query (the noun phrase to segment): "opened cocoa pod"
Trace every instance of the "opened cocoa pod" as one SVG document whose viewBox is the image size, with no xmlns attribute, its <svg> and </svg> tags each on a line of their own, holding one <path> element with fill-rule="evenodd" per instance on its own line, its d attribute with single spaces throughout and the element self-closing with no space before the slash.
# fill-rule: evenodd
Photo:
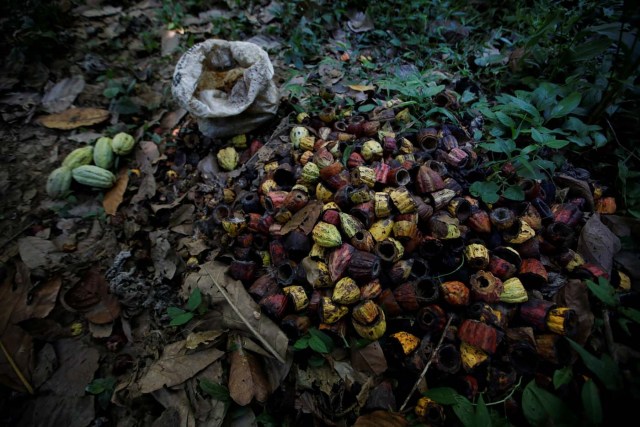
<svg viewBox="0 0 640 427">
<path fill-rule="evenodd" d="M 381 161 L 382 162 L 377 162 L 372 165 L 375 175 L 375 183 L 382 185 L 386 185 L 387 183 L 388 175 L 391 169 L 389 165 Z"/>
<path fill-rule="evenodd" d="M 271 227 L 275 224 L 275 220 L 272 215 L 268 214 L 264 214 L 260 219 L 258 223 L 258 232 L 267 235 L 271 233 Z M 254 239 L 255 241 L 255 237 L 254 235 Z"/>
<path fill-rule="evenodd" d="M 389 317 L 395 317 L 403 313 L 402 309 L 396 300 L 394 295 L 392 291 L 388 288 L 382 290 L 379 295 L 375 298 L 376 302 Z"/>
<path fill-rule="evenodd" d="M 349 157 L 347 161 L 347 167 L 351 170 L 352 170 L 359 167 L 364 167 L 364 166 L 366 162 L 364 158 L 362 157 L 360 153 L 356 152 L 352 152 Z M 352 175 L 352 180 L 353 178 L 353 173 Z"/>
<path fill-rule="evenodd" d="M 331 298 L 327 297 L 323 297 L 321 300 L 320 309 L 320 316 L 323 323 L 330 324 L 336 323 L 339 320 L 348 314 L 349 310 L 348 307 L 334 303 Z"/>
<path fill-rule="evenodd" d="M 364 185 L 372 189 L 376 183 L 376 174 L 375 170 L 369 167 L 365 166 L 358 166 L 351 169 L 351 183 L 356 186 Z"/>
<path fill-rule="evenodd" d="M 399 355 L 403 357 L 409 356 L 411 354 L 420 346 L 421 339 L 412 334 L 404 331 L 400 331 L 390 335 L 387 344 L 391 350 L 394 355 Z"/>
<path fill-rule="evenodd" d="M 363 133 L 363 125 L 366 121 L 364 117 L 360 115 L 357 115 L 350 117 L 347 123 L 346 132 L 354 135 L 359 138 Z"/>
<path fill-rule="evenodd" d="M 439 347 L 434 356 L 435 367 L 440 371 L 449 374 L 456 374 L 460 370 L 461 364 L 461 355 L 459 350 L 453 343 L 445 343 Z"/>
<path fill-rule="evenodd" d="M 269 316 L 278 320 L 283 318 L 287 314 L 288 304 L 288 300 L 287 296 L 282 293 L 278 293 L 266 296 L 259 301 L 260 306 Z"/>
<path fill-rule="evenodd" d="M 485 210 L 475 207 L 472 210 L 471 214 L 467 220 L 466 223 L 471 229 L 477 233 L 482 234 L 489 234 L 491 231 L 491 221 L 488 214 Z"/>
<path fill-rule="evenodd" d="M 612 197 L 603 197 L 595 201 L 595 211 L 601 214 L 615 214 L 617 210 L 616 198 Z"/>
<path fill-rule="evenodd" d="M 314 261 L 308 257 L 302 260 L 301 265 L 304 270 L 305 270 L 307 282 L 315 289 L 329 288 L 334 286 L 334 282 L 330 279 L 329 268 L 323 261 Z"/>
<path fill-rule="evenodd" d="M 387 183 L 393 186 L 405 186 L 409 184 L 411 180 L 409 173 L 404 167 L 397 167 L 390 170 L 387 177 Z"/>
<path fill-rule="evenodd" d="M 502 333 L 495 328 L 485 323 L 469 319 L 464 319 L 458 329 L 458 336 L 460 340 L 474 347 L 476 347 L 490 354 L 495 354 L 498 345 L 502 338 Z"/>
<path fill-rule="evenodd" d="M 353 247 L 359 250 L 367 252 L 371 252 L 375 247 L 375 241 L 372 235 L 368 230 L 362 230 L 355 233 L 351 239 L 351 243 Z"/>
<path fill-rule="evenodd" d="M 389 194 L 385 192 L 376 192 L 373 199 L 374 205 L 374 213 L 376 218 L 384 218 L 388 217 L 391 213 L 391 203 Z"/>
<path fill-rule="evenodd" d="M 460 197 L 454 197 L 447 206 L 448 211 L 461 222 L 466 221 L 471 215 L 471 205 L 467 199 Z M 446 189 L 449 191 L 454 191 L 452 190 Z"/>
<path fill-rule="evenodd" d="M 537 209 L 530 203 L 525 203 L 520 214 L 520 220 L 528 224 L 535 232 L 540 232 L 543 227 L 542 223 L 542 219 Z"/>
<path fill-rule="evenodd" d="M 419 419 L 429 425 L 438 426 L 444 424 L 445 416 L 444 407 L 429 397 L 423 397 L 418 400 L 414 409 L 414 412 Z"/>
<path fill-rule="evenodd" d="M 258 267 L 255 261 L 247 261 L 233 260 L 229 266 L 228 271 L 229 275 L 233 278 L 245 282 L 250 282 L 254 280 Z"/>
<path fill-rule="evenodd" d="M 298 262 L 308 254 L 311 249 L 312 245 L 311 240 L 308 235 L 303 232 L 299 230 L 295 230 L 287 234 L 284 242 L 284 246 L 290 258 Z"/>
<path fill-rule="evenodd" d="M 557 305 L 553 302 L 540 299 L 529 299 L 529 300 L 521 304 L 519 308 L 519 316 L 525 323 L 531 326 L 538 331 L 547 331 L 547 317 L 550 310 Z"/>
<path fill-rule="evenodd" d="M 341 212 L 339 215 L 341 228 L 343 233 L 350 239 L 357 233 L 363 231 L 364 227 L 362 223 L 351 215 Z"/>
<path fill-rule="evenodd" d="M 444 300 L 449 304 L 453 306 L 465 306 L 469 305 L 470 297 L 470 292 L 468 287 L 463 283 L 459 281 L 449 281 L 442 283 L 441 288 Z"/>
<path fill-rule="evenodd" d="M 327 261 L 330 277 L 332 282 L 336 282 L 342 277 L 348 266 L 356 249 L 347 243 L 343 243 L 341 246 L 333 250 L 329 255 Z"/>
<path fill-rule="evenodd" d="M 488 360 L 489 357 L 486 352 L 478 348 L 463 341 L 460 345 L 460 349 L 461 363 L 465 371 L 469 372 L 474 370 L 477 367 L 481 365 Z M 475 384 L 471 383 L 477 388 L 477 380 Z"/>
<path fill-rule="evenodd" d="M 364 285 L 360 288 L 361 294 L 361 299 L 364 300 L 371 299 L 375 299 L 379 297 L 382 292 L 382 288 L 379 280 L 376 279 Z"/>
<path fill-rule="evenodd" d="M 429 229 L 432 237 L 445 240 L 460 238 L 460 230 L 457 219 L 453 218 L 447 211 L 437 211 L 429 220 Z"/>
<path fill-rule="evenodd" d="M 430 236 L 424 236 L 421 244 L 419 250 L 420 256 L 429 259 L 441 255 L 444 246 L 443 241 L 434 237 Z"/>
<path fill-rule="evenodd" d="M 549 224 L 544 231 L 544 236 L 545 240 L 555 247 L 556 250 L 560 250 L 568 247 L 572 245 L 574 238 L 574 227 L 573 227 L 561 222 L 554 222 Z"/>
<path fill-rule="evenodd" d="M 439 135 L 439 131 L 435 128 L 430 127 L 420 130 L 416 136 L 416 141 L 418 145 L 423 151 L 432 152 L 438 147 Z"/>
<path fill-rule="evenodd" d="M 507 329 L 506 333 L 508 344 L 508 348 L 507 352 L 510 362 L 516 371 L 521 374 L 533 374 L 537 369 L 539 358 L 536 348 L 536 342 L 532 327 L 519 327 L 517 328 L 511 328 Z"/>
<path fill-rule="evenodd" d="M 320 177 L 329 188 L 333 190 L 338 190 L 343 187 L 349 184 L 350 180 L 350 175 L 348 171 L 345 171 L 341 163 L 339 162 L 335 162 L 325 167 L 320 169 Z"/>
<path fill-rule="evenodd" d="M 566 307 L 555 307 L 550 309 L 546 320 L 546 324 L 549 331 L 557 334 L 571 337 L 575 335 L 577 328 L 577 324 L 578 320 L 577 315 L 573 309 Z"/>
<path fill-rule="evenodd" d="M 363 338 L 371 340 L 376 340 L 382 337 L 386 330 L 385 313 L 372 300 L 368 300 L 361 303 L 353 309 L 352 316 L 352 324 L 357 333 Z"/>
<path fill-rule="evenodd" d="M 518 251 L 511 247 L 507 246 L 499 246 L 492 250 L 493 255 L 503 259 L 512 264 L 518 269 L 521 267 L 522 259 Z"/>
<path fill-rule="evenodd" d="M 298 159 L 298 161 L 301 165 L 306 166 L 307 164 L 311 164 L 316 167 L 315 168 L 315 169 L 318 173 L 318 179 L 319 177 L 319 169 L 316 164 L 312 162 L 314 153 L 311 151 L 306 151 L 302 153 Z M 246 162 L 241 162 L 244 163 Z"/>
<path fill-rule="evenodd" d="M 276 270 L 275 274 L 277 282 L 282 286 L 287 286 L 293 283 L 295 278 L 297 265 L 291 260 L 287 260 L 282 263 L 276 266 Z"/>
<path fill-rule="evenodd" d="M 430 278 L 422 278 L 421 280 L 417 281 L 416 286 L 417 291 L 420 301 L 424 303 L 430 303 L 434 302 L 438 300 L 440 295 L 439 285 L 436 281 Z"/>
<path fill-rule="evenodd" d="M 520 303 L 524 302 L 528 300 L 528 295 L 520 279 L 516 277 L 512 277 L 507 280 L 503 283 L 503 290 L 499 298 L 501 302 L 508 303 Z"/>
<path fill-rule="evenodd" d="M 490 212 L 490 219 L 493 226 L 497 229 L 502 231 L 507 230 L 513 227 L 516 222 L 517 218 L 515 212 L 510 209 L 502 207 L 499 207 Z"/>
<path fill-rule="evenodd" d="M 601 277 L 605 279 L 609 280 L 609 276 L 608 272 L 601 267 L 597 265 L 590 263 L 585 263 L 575 268 L 573 274 L 576 278 L 594 280 L 596 280 Z"/>
<path fill-rule="evenodd" d="M 375 220 L 374 203 L 373 199 L 369 201 L 355 205 L 349 211 L 350 214 L 357 219 L 367 228 L 371 226 Z"/>
<path fill-rule="evenodd" d="M 417 212 L 419 223 L 423 224 L 427 224 L 429 219 L 433 214 L 434 211 L 432 206 L 428 204 L 420 198 L 416 196 L 412 196 L 417 207 Z"/>
<path fill-rule="evenodd" d="M 292 189 L 288 194 L 283 203 L 283 206 L 291 212 L 295 213 L 307 205 L 309 201 L 309 196 L 307 192 L 302 190 L 300 188 L 296 189 Z"/>
<path fill-rule="evenodd" d="M 349 305 L 353 304 L 359 301 L 361 294 L 360 289 L 357 285 L 354 280 L 348 277 L 344 277 L 337 282 L 333 290 L 332 299 L 336 304 Z"/>
<path fill-rule="evenodd" d="M 448 164 L 456 168 L 462 168 L 466 166 L 469 162 L 470 156 L 468 152 L 460 148 L 455 148 L 444 154 L 444 161 Z"/>
<path fill-rule="evenodd" d="M 271 191 L 264 197 L 264 205 L 267 212 L 271 213 L 275 213 L 281 209 L 284 205 L 284 202 L 287 197 L 289 193 L 285 191 Z"/>
<path fill-rule="evenodd" d="M 570 227 L 576 226 L 582 219 L 584 214 L 583 213 L 578 206 L 572 203 L 566 203 L 562 204 L 556 204 L 551 207 L 554 217 L 554 221 L 557 222 L 563 223 Z"/>
<path fill-rule="evenodd" d="M 394 222 L 391 218 L 387 218 L 374 222 L 368 230 L 376 241 L 382 241 L 388 238 L 392 234 Z"/>
<path fill-rule="evenodd" d="M 247 248 L 251 247 L 253 243 L 253 233 L 249 233 L 245 231 L 242 232 L 237 235 L 236 240 L 236 246 Z"/>
<path fill-rule="evenodd" d="M 438 305 L 433 304 L 426 306 L 419 309 L 416 315 L 416 324 L 421 330 L 434 336 L 441 333 L 447 322 L 447 316 L 443 309 Z"/>
<path fill-rule="evenodd" d="M 307 316 L 292 314 L 287 315 L 281 320 L 280 325 L 281 328 L 290 339 L 297 339 L 306 334 L 311 326 L 311 319 Z"/>
<path fill-rule="evenodd" d="M 417 191 L 421 194 L 426 194 L 441 190 L 445 188 L 444 182 L 442 176 L 436 171 L 432 169 L 426 165 L 422 165 L 418 170 L 416 177 L 415 187 Z"/>
<path fill-rule="evenodd" d="M 535 336 L 537 354 L 541 359 L 554 364 L 566 366 L 570 363 L 572 353 L 571 348 L 567 340 L 560 335 L 554 334 L 539 334 Z"/>
<path fill-rule="evenodd" d="M 444 188 L 446 189 L 439 190 L 431 193 L 430 198 L 435 210 L 438 211 L 445 208 L 455 196 L 455 192 L 452 190 Z"/>
<path fill-rule="evenodd" d="M 331 224 L 335 226 L 340 226 L 340 209 L 335 202 L 329 202 L 324 205 L 322 215 L 321 217 L 323 222 Z"/>
<path fill-rule="evenodd" d="M 293 215 L 292 212 L 283 206 L 277 212 L 273 213 L 273 217 L 276 223 L 282 225 L 283 225 L 290 221 Z"/>
<path fill-rule="evenodd" d="M 474 300 L 484 301 L 490 303 L 498 302 L 503 291 L 503 285 L 502 281 L 489 272 L 481 270 L 474 274 L 470 278 L 471 292 Z"/>
<path fill-rule="evenodd" d="M 245 223 L 248 229 L 253 232 L 255 233 L 260 232 L 259 230 L 259 226 L 262 215 L 257 213 L 250 213 L 245 216 Z"/>
<path fill-rule="evenodd" d="M 237 246 L 233 248 L 233 255 L 235 259 L 235 260 L 244 261 L 248 261 L 250 257 L 253 253 L 253 251 L 251 247 L 247 247 Z"/>
<path fill-rule="evenodd" d="M 491 273 L 495 276 L 504 281 L 514 276 L 518 271 L 516 267 L 512 264 L 506 260 L 492 254 L 488 268 Z"/>
<path fill-rule="evenodd" d="M 277 293 L 280 289 L 274 277 L 269 274 L 265 274 L 257 278 L 249 288 L 248 291 L 250 295 L 259 300 L 265 297 L 265 296 Z"/>
<path fill-rule="evenodd" d="M 398 241 L 390 237 L 382 241 L 377 242 L 374 251 L 377 256 L 380 260 L 392 263 L 398 261 L 403 257 L 404 253 L 404 246 Z"/>
<path fill-rule="evenodd" d="M 500 396 L 512 389 L 517 380 L 517 373 L 513 367 L 507 363 L 499 363 L 501 364 L 492 363 L 487 370 L 487 385 L 488 383 L 487 392 L 494 397 Z"/>
<path fill-rule="evenodd" d="M 480 243 L 473 243 L 466 246 L 464 252 L 465 257 L 467 264 L 471 268 L 480 270 L 485 268 L 488 266 L 490 261 L 489 256 L 489 252 L 485 245 Z"/>
<path fill-rule="evenodd" d="M 336 191 L 333 197 L 333 200 L 338 207 L 344 211 L 348 211 L 351 208 L 352 204 L 350 196 L 354 189 L 351 185 L 348 184 Z"/>
<path fill-rule="evenodd" d="M 342 239 L 339 231 L 334 225 L 330 224 L 320 221 L 314 227 L 312 231 L 312 235 L 314 242 L 323 247 L 329 248 L 338 246 L 342 244 Z"/>
<path fill-rule="evenodd" d="M 517 218 L 512 228 L 503 232 L 503 239 L 508 243 L 514 245 L 519 245 L 524 243 L 535 237 L 536 235 L 535 231 L 529 226 L 529 224 Z"/>
<path fill-rule="evenodd" d="M 500 310 L 484 302 L 476 302 L 468 307 L 467 312 L 468 317 L 494 326 L 500 328 L 506 327 L 508 320 Z"/>
<path fill-rule="evenodd" d="M 324 260 L 327 254 L 327 248 L 322 247 L 314 243 L 311 247 L 311 248 L 308 255 L 311 259 L 315 261 L 319 261 Z"/>
<path fill-rule="evenodd" d="M 539 287 L 545 285 L 548 281 L 548 274 L 545 267 L 540 260 L 533 258 L 527 258 L 522 260 L 519 270 L 518 276 L 526 286 L 535 287 Z"/>
<path fill-rule="evenodd" d="M 572 249 L 565 249 L 556 259 L 560 265 L 566 269 L 567 271 L 572 272 L 578 267 L 582 266 L 586 262 L 583 257 Z"/>
<path fill-rule="evenodd" d="M 383 153 L 386 156 L 392 155 L 392 154 L 396 152 L 398 148 L 396 138 L 393 136 L 389 135 L 385 135 L 382 139 L 382 143 Z"/>
<path fill-rule="evenodd" d="M 244 215 L 239 212 L 234 212 L 227 216 L 223 218 L 221 222 L 224 229 L 230 237 L 237 237 L 246 227 L 246 221 Z"/>
<path fill-rule="evenodd" d="M 412 280 L 421 280 L 429 277 L 430 269 L 428 263 L 423 259 L 419 257 L 415 257 L 409 261 L 411 261 L 411 269 L 410 276 Z"/>
<path fill-rule="evenodd" d="M 373 199 L 373 194 L 368 187 L 364 185 L 353 189 L 348 195 L 350 204 L 349 203 L 349 207 L 352 206 L 357 205 L 368 202 Z"/>
<path fill-rule="evenodd" d="M 289 187 L 289 188 L 295 184 L 295 173 L 294 168 L 291 164 L 287 163 L 281 163 L 276 169 L 273 173 L 273 179 L 278 186 L 285 188 Z"/>
<path fill-rule="evenodd" d="M 411 271 L 414 260 L 410 259 L 411 260 L 401 260 L 396 262 L 387 270 L 387 274 L 392 283 L 402 283 L 406 281 L 409 277 L 411 275 Z"/>
<path fill-rule="evenodd" d="M 410 312 L 418 310 L 419 304 L 418 297 L 415 284 L 411 282 L 407 282 L 400 285 L 394 289 L 393 293 L 396 301 L 404 311 Z"/>
<path fill-rule="evenodd" d="M 383 153 L 383 148 L 379 142 L 374 140 L 367 140 L 363 145 L 361 150 L 361 154 L 366 161 L 370 162 L 378 160 L 382 157 Z"/>
<path fill-rule="evenodd" d="M 325 177 L 329 177 L 331 173 L 339 173 L 342 169 L 336 165 L 331 169 L 326 170 L 323 177 L 322 169 L 331 165 L 334 164 L 335 160 L 333 156 L 326 148 L 323 147 L 316 150 L 314 154 L 313 161 L 318 167 L 320 170 L 320 175 L 321 179 L 325 179 Z"/>
<path fill-rule="evenodd" d="M 303 287 L 301 286 L 287 286 L 282 289 L 283 293 L 289 298 L 293 311 L 298 312 L 305 310 L 309 304 L 309 299 Z"/>
<path fill-rule="evenodd" d="M 287 255 L 286 250 L 284 244 L 281 240 L 272 240 L 269 244 L 269 250 L 271 261 L 273 265 L 277 266 L 281 264 L 287 260 Z"/>
<path fill-rule="evenodd" d="M 354 250 L 349 264 L 347 268 L 348 275 L 358 282 L 363 284 L 369 282 L 374 279 L 377 278 L 380 273 L 381 266 L 379 257 L 371 253 L 357 250 Z"/>
<path fill-rule="evenodd" d="M 249 193 L 244 194 L 240 200 L 240 205 L 244 213 L 256 213 L 261 214 L 264 212 L 264 208 L 260 202 L 260 199 L 257 194 L 252 192 L 247 192 Z"/>
</svg>

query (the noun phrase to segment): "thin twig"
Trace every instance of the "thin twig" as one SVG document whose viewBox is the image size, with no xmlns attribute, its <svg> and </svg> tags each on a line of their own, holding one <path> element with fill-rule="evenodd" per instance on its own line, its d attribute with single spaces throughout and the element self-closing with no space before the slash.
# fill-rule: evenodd
<svg viewBox="0 0 640 427">
<path fill-rule="evenodd" d="M 617 144 L 628 153 L 630 157 L 634 157 L 636 160 L 640 160 L 640 157 L 634 153 L 634 152 L 622 144 L 619 140 L 615 131 L 615 130 L 609 120 L 609 119 L 604 118 L 607 123 L 612 133 Z"/>
<path fill-rule="evenodd" d="M 449 326 L 452 320 L 453 316 L 449 316 L 448 320 L 438 343 L 436 347 L 431 354 L 429 359 L 425 367 L 406 398 L 399 411 L 402 412 L 408 403 L 413 394 L 417 388 L 419 384 L 425 376 L 432 362 L 435 355 L 438 351 L 442 344 L 447 332 Z"/>
<path fill-rule="evenodd" d="M 2 248 L 19 236 L 27 229 L 34 224 L 34 221 L 30 221 L 27 225 L 25 225 L 22 229 L 15 233 L 11 236 L 5 241 L 0 244 L 0 248 Z"/>
<path fill-rule="evenodd" d="M 28 381 L 24 376 L 16 364 L 12 357 L 8 352 L 3 343 L 0 339 L 0 347 L 10 365 L 22 383 L 30 395 L 34 395 L 34 391 L 32 387 Z"/>
<path fill-rule="evenodd" d="M 277 360 L 283 364 L 285 364 L 285 361 L 264 337 L 261 336 L 258 332 L 232 302 L 228 294 L 221 285 L 217 283 L 213 276 L 206 265 L 202 265 L 203 269 L 204 269 L 211 279 L 213 283 L 218 289 L 225 299 L 229 304 L 236 314 L 249 329 L 251 332 L 265 347 Z"/>
</svg>

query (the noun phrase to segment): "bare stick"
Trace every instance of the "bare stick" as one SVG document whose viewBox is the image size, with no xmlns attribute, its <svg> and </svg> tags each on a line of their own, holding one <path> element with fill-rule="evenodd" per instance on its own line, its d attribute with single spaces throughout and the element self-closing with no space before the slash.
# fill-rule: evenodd
<svg viewBox="0 0 640 427">
<path fill-rule="evenodd" d="M 400 412 L 402 412 L 408 403 L 413 394 L 417 388 L 419 384 L 425 376 L 430 366 L 435 355 L 441 346 L 442 344 L 448 328 L 452 320 L 452 316 L 449 316 L 448 320 L 438 343 L 436 347 L 431 354 L 429 359 L 425 367 L 408 395 L 405 400 L 400 409 Z"/>
<path fill-rule="evenodd" d="M 5 357 L 16 374 L 28 392 L 32 395 L 34 394 L 34 390 L 19 368 L 16 364 L 12 357 L 8 352 L 1 340 L 0 341 L 0 348 L 4 354 Z"/>
</svg>

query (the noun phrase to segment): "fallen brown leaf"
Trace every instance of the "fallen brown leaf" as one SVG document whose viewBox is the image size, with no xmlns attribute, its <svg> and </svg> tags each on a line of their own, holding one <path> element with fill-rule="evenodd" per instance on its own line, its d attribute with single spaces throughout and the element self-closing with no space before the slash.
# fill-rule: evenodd
<svg viewBox="0 0 640 427">
<path fill-rule="evenodd" d="M 170 387 L 184 382 L 208 366 L 216 360 L 224 355 L 224 352 L 213 348 L 190 354 L 186 354 L 186 340 L 182 340 L 166 346 L 162 355 L 150 368 L 142 378 L 138 382 L 141 393 L 149 393 L 160 389 L 164 387 Z"/>
<path fill-rule="evenodd" d="M 232 346 L 236 348 L 230 356 L 229 390 L 231 398 L 239 405 L 244 406 L 250 404 L 253 399 L 262 403 L 266 401 L 269 395 L 269 384 L 258 358 L 254 355 L 243 348 L 239 336 L 231 337 Z"/>
<path fill-rule="evenodd" d="M 94 396 L 71 397 L 61 396 L 41 396 L 29 403 L 23 412 L 23 415 L 17 425 L 24 426 L 53 427 L 63 426 L 68 427 L 84 427 L 90 424 L 95 417 L 94 402 Z"/>
<path fill-rule="evenodd" d="M 323 203 L 315 200 L 309 202 L 304 208 L 294 214 L 290 220 L 282 227 L 281 233 L 284 235 L 299 228 L 306 234 L 310 234 L 322 212 Z"/>
<path fill-rule="evenodd" d="M 54 114 L 42 117 L 38 120 L 40 124 L 48 128 L 67 130 L 78 128 L 78 127 L 89 126 L 100 123 L 108 119 L 110 114 L 109 111 L 95 108 L 72 108 L 70 109 L 58 114 Z"/>
<path fill-rule="evenodd" d="M 375 90 L 375 86 L 371 85 L 347 85 L 350 89 L 361 92 L 370 91 L 371 91 Z"/>
<path fill-rule="evenodd" d="M 115 215 L 120 204 L 122 203 L 123 197 L 127 187 L 129 179 L 128 169 L 121 169 L 118 175 L 117 180 L 115 184 L 105 195 L 103 201 L 103 206 L 106 214 L 111 215 Z"/>
<path fill-rule="evenodd" d="M 399 415 L 386 411 L 379 410 L 366 415 L 361 416 L 355 421 L 354 427 L 404 427 L 409 425 L 405 418 Z"/>
<path fill-rule="evenodd" d="M 54 345 L 59 362 L 59 367 L 53 374 L 48 381 L 43 384 L 42 389 L 51 391 L 58 396 L 77 397 L 85 396 L 85 387 L 91 382 L 98 367 L 100 355 L 97 349 L 91 347 L 77 339 L 65 339 L 57 342 Z"/>
<path fill-rule="evenodd" d="M 380 375 L 386 371 L 388 366 L 387 362 L 380 344 L 376 341 L 362 348 L 358 348 L 354 345 L 351 352 L 351 362 L 354 368 L 363 372 L 370 372 L 376 375 Z"/>
<path fill-rule="evenodd" d="M 582 229 L 577 245 L 577 252 L 581 254 L 587 262 L 598 264 L 610 274 L 613 266 L 613 257 L 621 248 L 620 239 L 600 221 L 600 214 L 594 213 Z"/>
<path fill-rule="evenodd" d="M 120 316 L 121 308 L 118 300 L 116 296 L 109 293 L 109 286 L 103 274 L 98 267 L 93 267 L 86 272 L 82 281 L 75 285 L 64 294 L 63 301 L 67 306 L 84 314 L 85 318 L 93 323 L 100 324 L 104 324 L 112 322 Z"/>
<path fill-rule="evenodd" d="M 9 324 L 2 333 L 0 340 L 0 384 L 3 384 L 15 390 L 23 392 L 27 391 L 33 393 L 31 386 L 31 379 L 34 368 L 34 362 L 33 341 L 30 335 L 17 325 Z"/>
</svg>

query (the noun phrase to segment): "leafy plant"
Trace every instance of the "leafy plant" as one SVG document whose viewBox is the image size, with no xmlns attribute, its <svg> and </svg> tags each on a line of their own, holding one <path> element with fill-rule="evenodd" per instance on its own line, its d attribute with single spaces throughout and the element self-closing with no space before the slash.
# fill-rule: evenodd
<svg viewBox="0 0 640 427">
<path fill-rule="evenodd" d="M 229 390 L 221 384 L 215 383 L 205 378 L 200 379 L 198 383 L 201 390 L 212 398 L 221 402 L 228 406 L 232 402 Z"/>
<path fill-rule="evenodd" d="M 194 288 L 190 295 L 186 305 L 184 309 L 173 306 L 167 308 L 167 315 L 171 318 L 170 325 L 173 326 L 180 326 L 189 322 L 197 314 L 203 314 L 206 310 L 206 305 L 203 301 L 201 293 L 198 288 Z"/>
<path fill-rule="evenodd" d="M 307 333 L 296 341 L 293 346 L 294 350 L 303 350 L 309 348 L 315 352 L 319 353 L 320 355 L 313 355 L 308 361 L 311 366 L 320 366 L 326 361 L 321 355 L 329 353 L 333 350 L 334 346 L 333 340 L 326 334 L 314 327 L 311 327 Z"/>
<path fill-rule="evenodd" d="M 597 283 L 587 279 L 586 283 L 588 288 L 596 298 L 602 302 L 607 308 L 617 312 L 620 316 L 617 320 L 623 330 L 630 334 L 627 324 L 631 321 L 640 324 L 640 311 L 634 308 L 622 306 L 615 290 L 608 280 L 602 277 L 599 277 Z"/>
<path fill-rule="evenodd" d="M 451 406 L 452 410 L 460 421 L 464 427 L 482 427 L 496 425 L 508 425 L 507 420 L 500 415 L 498 411 L 489 408 L 489 406 L 500 404 L 505 402 L 506 398 L 500 401 L 495 402 L 485 403 L 483 395 L 480 394 L 476 403 L 472 403 L 469 399 L 459 394 L 455 389 L 448 387 L 438 387 L 426 391 L 424 395 L 443 405 Z M 518 384 L 507 397 L 508 399 L 519 386 Z"/>
<path fill-rule="evenodd" d="M 106 378 L 96 378 L 90 383 L 86 386 L 85 391 L 88 393 L 96 396 L 99 404 L 102 408 L 106 410 L 110 402 L 113 393 L 115 388 L 116 379 L 112 377 L 108 377 Z"/>
</svg>

